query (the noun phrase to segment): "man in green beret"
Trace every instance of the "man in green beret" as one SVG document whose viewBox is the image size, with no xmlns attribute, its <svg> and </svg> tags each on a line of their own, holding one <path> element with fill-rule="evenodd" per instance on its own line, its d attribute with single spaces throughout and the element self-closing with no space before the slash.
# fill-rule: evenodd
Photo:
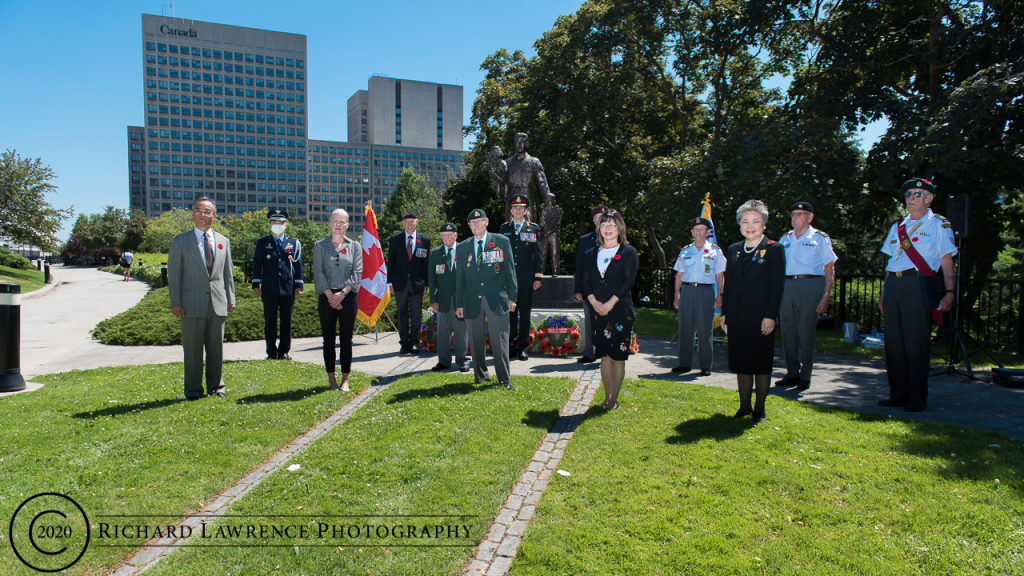
<svg viewBox="0 0 1024 576">
<path fill-rule="evenodd" d="M 509 239 L 516 268 L 519 293 L 515 296 L 516 310 L 510 313 L 510 338 L 509 355 L 511 359 L 528 360 L 529 337 L 533 296 L 533 292 L 542 286 L 543 262 L 539 237 L 539 226 L 526 218 L 530 200 L 525 195 L 517 194 L 510 201 L 511 220 L 501 225 L 500 233 Z"/>
<path fill-rule="evenodd" d="M 466 321 L 470 343 L 476 384 L 489 380 L 486 364 L 485 349 L 485 338 L 488 331 L 491 339 L 492 354 L 499 383 L 510 390 L 514 390 L 510 377 L 509 358 L 509 312 L 516 310 L 517 281 L 510 243 L 503 235 L 487 233 L 488 218 L 482 209 L 474 209 L 467 218 L 473 236 L 459 244 L 456 249 L 456 315 Z"/>
<path fill-rule="evenodd" d="M 461 372 L 469 372 L 469 362 L 466 356 L 468 344 L 468 334 L 465 320 L 457 317 L 455 311 L 456 267 L 455 253 L 456 249 L 457 229 L 453 223 L 445 223 L 440 230 L 443 245 L 430 250 L 428 262 L 428 290 L 430 304 L 437 316 L 437 346 L 438 364 L 433 367 L 432 371 L 442 371 L 451 367 L 452 359 L 452 338 L 454 334 L 454 346 L 455 360 Z"/>
</svg>

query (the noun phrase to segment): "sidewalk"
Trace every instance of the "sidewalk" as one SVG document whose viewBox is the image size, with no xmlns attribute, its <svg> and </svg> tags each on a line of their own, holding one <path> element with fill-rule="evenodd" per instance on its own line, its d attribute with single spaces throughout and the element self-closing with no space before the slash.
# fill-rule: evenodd
<svg viewBox="0 0 1024 576">
<path fill-rule="evenodd" d="M 27 381 L 37 375 L 110 366 L 182 362 L 181 346 L 107 346 L 91 339 L 91 331 L 98 322 L 133 307 L 148 291 L 149 285 L 136 281 L 125 283 L 116 275 L 87 268 L 58 268 L 61 284 L 50 293 L 22 302 L 22 373 Z M 888 389 L 883 361 L 835 354 L 817 354 L 811 390 L 801 392 L 792 388 L 772 388 L 772 395 L 865 412 L 878 412 L 921 421 L 942 422 L 1000 432 L 1024 440 L 1024 391 L 942 374 L 930 379 L 929 410 L 912 414 L 900 410 L 877 407 L 877 399 L 887 397 Z M 664 338 L 639 337 L 640 351 L 626 363 L 626 378 L 646 378 L 735 389 L 735 377 L 727 371 L 727 346 L 716 344 L 712 376 L 700 377 L 697 371 L 680 375 L 669 372 L 676 363 L 676 344 Z M 353 370 L 383 377 L 411 358 L 397 353 L 399 347 L 395 333 L 381 333 L 377 343 L 372 335 L 354 337 Z M 515 385 L 522 386 L 529 376 L 561 376 L 579 379 L 585 368 L 596 369 L 598 364 L 582 365 L 571 359 L 555 359 L 537 355 L 526 361 L 511 362 Z M 224 355 L 226 360 L 256 360 L 266 358 L 263 341 L 225 343 Z M 323 363 L 320 338 L 294 339 L 290 354 L 294 360 L 316 364 Z M 776 355 L 773 381 L 786 375 L 780 351 Z M 977 376 L 991 380 L 989 370 L 976 371 Z M 767 406 L 768 421 L 772 417 L 770 400 Z M 423 363 L 427 369 L 434 361 Z"/>
</svg>

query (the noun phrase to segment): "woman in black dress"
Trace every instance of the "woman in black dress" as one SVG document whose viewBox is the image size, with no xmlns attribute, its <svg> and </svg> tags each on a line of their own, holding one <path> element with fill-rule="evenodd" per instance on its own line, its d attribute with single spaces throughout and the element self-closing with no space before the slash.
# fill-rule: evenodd
<svg viewBox="0 0 1024 576">
<path fill-rule="evenodd" d="M 597 222 L 597 246 L 588 250 L 584 256 L 582 282 L 582 295 L 593 307 L 592 327 L 597 359 L 601 359 L 602 382 L 605 393 L 604 408 L 613 409 L 618 407 L 617 399 L 625 375 L 625 361 L 628 357 L 633 323 L 636 317 L 632 304 L 631 289 L 634 283 L 638 267 L 637 251 L 627 243 L 624 220 L 617 211 L 610 209 L 602 214 Z"/>
<path fill-rule="evenodd" d="M 750 200 L 737 209 L 737 221 L 746 240 L 732 245 L 728 248 L 721 323 L 728 337 L 730 371 L 737 374 L 741 406 L 735 417 L 751 416 L 755 422 L 765 421 L 764 403 L 769 389 L 774 353 L 776 319 L 779 312 L 785 274 L 785 250 L 781 245 L 768 239 L 764 234 L 769 213 L 761 201 Z M 751 408 L 751 393 L 756 384 L 756 405 Z"/>
</svg>

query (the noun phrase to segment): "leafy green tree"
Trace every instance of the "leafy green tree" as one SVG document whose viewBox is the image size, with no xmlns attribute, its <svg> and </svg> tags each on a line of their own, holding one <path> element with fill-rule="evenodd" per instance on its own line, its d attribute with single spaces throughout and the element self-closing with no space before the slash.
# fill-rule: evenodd
<svg viewBox="0 0 1024 576">
<path fill-rule="evenodd" d="M 123 233 L 119 245 L 120 249 L 134 252 L 138 250 L 143 243 L 147 226 L 149 221 L 143 211 L 139 210 L 132 210 L 129 218 L 123 224 Z"/>
<path fill-rule="evenodd" d="M 72 234 L 78 237 L 86 249 L 93 250 L 104 248 L 116 249 L 120 245 L 128 218 L 128 211 L 108 206 L 102 214 L 80 214 L 77 219 L 72 229 Z"/>
<path fill-rule="evenodd" d="M 13 150 L 8 150 L 0 154 L 0 233 L 16 242 L 32 244 L 48 251 L 56 251 L 61 244 L 56 235 L 65 221 L 73 216 L 73 209 L 55 209 L 45 199 L 46 194 L 58 190 L 50 181 L 56 177 L 51 168 L 43 165 L 41 159 L 23 159 Z"/>
<path fill-rule="evenodd" d="M 181 209 L 175 209 L 164 213 L 149 221 L 144 236 L 140 251 L 155 253 L 168 253 L 172 237 L 192 229 L 194 225 L 191 212 Z M 230 237 L 229 231 L 225 228 L 222 218 L 217 218 L 212 226 L 214 230 Z M 233 251 L 232 257 L 237 259 Z"/>
<path fill-rule="evenodd" d="M 439 230 L 446 220 L 441 208 L 442 203 L 437 193 L 431 188 L 426 178 L 415 174 L 411 168 L 406 168 L 401 174 L 400 179 L 396 182 L 395 191 L 384 206 L 378 221 L 378 230 L 385 258 L 387 258 L 388 245 L 387 238 L 393 234 L 403 230 L 401 220 L 405 213 L 412 212 L 417 215 L 419 222 L 417 231 L 429 237 L 436 243 L 440 237 Z"/>
</svg>

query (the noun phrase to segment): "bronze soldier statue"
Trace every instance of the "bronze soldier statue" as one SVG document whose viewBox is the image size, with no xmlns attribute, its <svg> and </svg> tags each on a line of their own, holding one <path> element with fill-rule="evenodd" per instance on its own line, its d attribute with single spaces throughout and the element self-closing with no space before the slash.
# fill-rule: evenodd
<svg viewBox="0 0 1024 576">
<path fill-rule="evenodd" d="M 515 136 L 516 154 L 505 160 L 504 175 L 495 161 L 495 169 L 491 169 L 492 185 L 505 184 L 506 218 L 510 221 L 509 202 L 512 197 L 522 194 L 529 199 L 530 212 L 534 211 L 539 204 L 535 201 L 533 190 L 535 185 L 539 190 L 544 204 L 544 213 L 538 220 L 541 230 L 542 261 L 546 261 L 550 253 L 553 274 L 557 275 L 560 268 L 558 243 L 560 236 L 560 223 L 562 211 L 554 202 L 555 197 L 549 188 L 544 170 L 540 160 L 527 154 L 528 134 L 518 132 Z M 534 218 L 537 214 L 528 214 L 528 218 Z M 504 176 L 503 182 L 498 180 L 498 176 Z M 500 159 L 500 147 L 497 153 Z"/>
</svg>

